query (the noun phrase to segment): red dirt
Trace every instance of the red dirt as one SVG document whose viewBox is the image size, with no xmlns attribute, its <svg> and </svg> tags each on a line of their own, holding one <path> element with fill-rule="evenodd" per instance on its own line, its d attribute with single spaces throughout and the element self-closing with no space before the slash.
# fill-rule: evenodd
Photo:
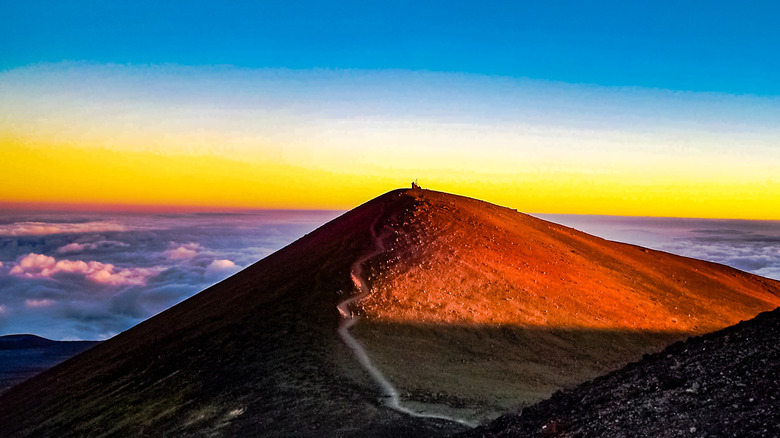
<svg viewBox="0 0 780 438">
<path fill-rule="evenodd" d="M 379 321 L 474 324 L 508 324 L 539 327 L 646 330 L 669 332 L 704 333 L 728 326 L 780 305 L 780 283 L 720 265 L 602 239 L 505 208 L 473 199 L 426 190 L 410 190 L 395 196 L 413 198 L 415 202 L 391 219 L 396 232 L 386 244 L 389 251 L 372 265 L 373 294 L 360 304 L 367 317 Z"/>
</svg>

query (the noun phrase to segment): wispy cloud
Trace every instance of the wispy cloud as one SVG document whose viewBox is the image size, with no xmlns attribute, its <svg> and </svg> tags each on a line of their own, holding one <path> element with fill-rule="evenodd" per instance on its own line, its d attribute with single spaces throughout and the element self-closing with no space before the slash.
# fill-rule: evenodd
<svg viewBox="0 0 780 438">
<path fill-rule="evenodd" d="M 102 247 L 106 248 L 113 247 L 129 247 L 130 245 L 123 242 L 115 241 L 107 241 L 105 240 L 92 243 L 70 243 L 56 250 L 59 253 L 72 253 L 81 252 L 85 250 L 93 250 Z"/>
<path fill-rule="evenodd" d="M 13 236 L 46 235 L 52 234 L 75 233 L 101 232 L 112 231 L 125 231 L 129 228 L 115 222 L 93 221 L 94 222 L 72 223 L 24 222 L 0 225 L 0 235 Z"/>
<path fill-rule="evenodd" d="M 54 300 L 48 299 L 26 299 L 25 301 L 25 305 L 30 308 L 36 308 L 47 307 L 52 305 L 55 303 Z"/>
</svg>

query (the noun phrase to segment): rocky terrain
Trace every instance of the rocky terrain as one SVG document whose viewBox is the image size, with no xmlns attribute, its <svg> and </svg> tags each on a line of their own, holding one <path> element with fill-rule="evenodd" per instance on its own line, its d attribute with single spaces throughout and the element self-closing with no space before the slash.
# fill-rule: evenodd
<svg viewBox="0 0 780 438">
<path fill-rule="evenodd" d="M 650 355 L 617 371 L 569 390 L 558 391 L 549 399 L 523 410 L 521 414 L 505 415 L 460 437 L 703 437 L 780 437 L 780 308 L 728 328 L 671 345 L 659 353 Z"/>
</svg>

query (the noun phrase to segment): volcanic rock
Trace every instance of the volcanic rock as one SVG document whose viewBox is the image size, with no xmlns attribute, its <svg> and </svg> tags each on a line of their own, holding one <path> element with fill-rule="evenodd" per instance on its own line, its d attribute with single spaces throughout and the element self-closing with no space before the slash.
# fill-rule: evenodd
<svg viewBox="0 0 780 438">
<path fill-rule="evenodd" d="M 523 410 L 521 414 L 508 414 L 485 426 L 459 436 L 468 437 L 649 437 L 779 437 L 780 433 L 780 345 L 780 308 L 720 331 L 673 344 L 659 353 L 648 356 L 617 371 L 572 389 L 557 392 L 549 399 Z"/>
</svg>

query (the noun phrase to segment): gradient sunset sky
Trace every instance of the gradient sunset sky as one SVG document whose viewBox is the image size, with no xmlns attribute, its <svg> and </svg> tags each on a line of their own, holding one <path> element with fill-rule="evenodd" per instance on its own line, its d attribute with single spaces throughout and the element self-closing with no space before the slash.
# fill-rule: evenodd
<svg viewBox="0 0 780 438">
<path fill-rule="evenodd" d="M 346 209 L 418 178 L 422 186 L 475 197 L 528 212 L 767 219 L 780 219 L 780 28 L 777 2 L 596 2 L 532 1 L 502 2 L 417 1 L 367 2 L 0 1 L 0 203 L 122 204 L 203 208 L 315 208 Z"/>
</svg>

